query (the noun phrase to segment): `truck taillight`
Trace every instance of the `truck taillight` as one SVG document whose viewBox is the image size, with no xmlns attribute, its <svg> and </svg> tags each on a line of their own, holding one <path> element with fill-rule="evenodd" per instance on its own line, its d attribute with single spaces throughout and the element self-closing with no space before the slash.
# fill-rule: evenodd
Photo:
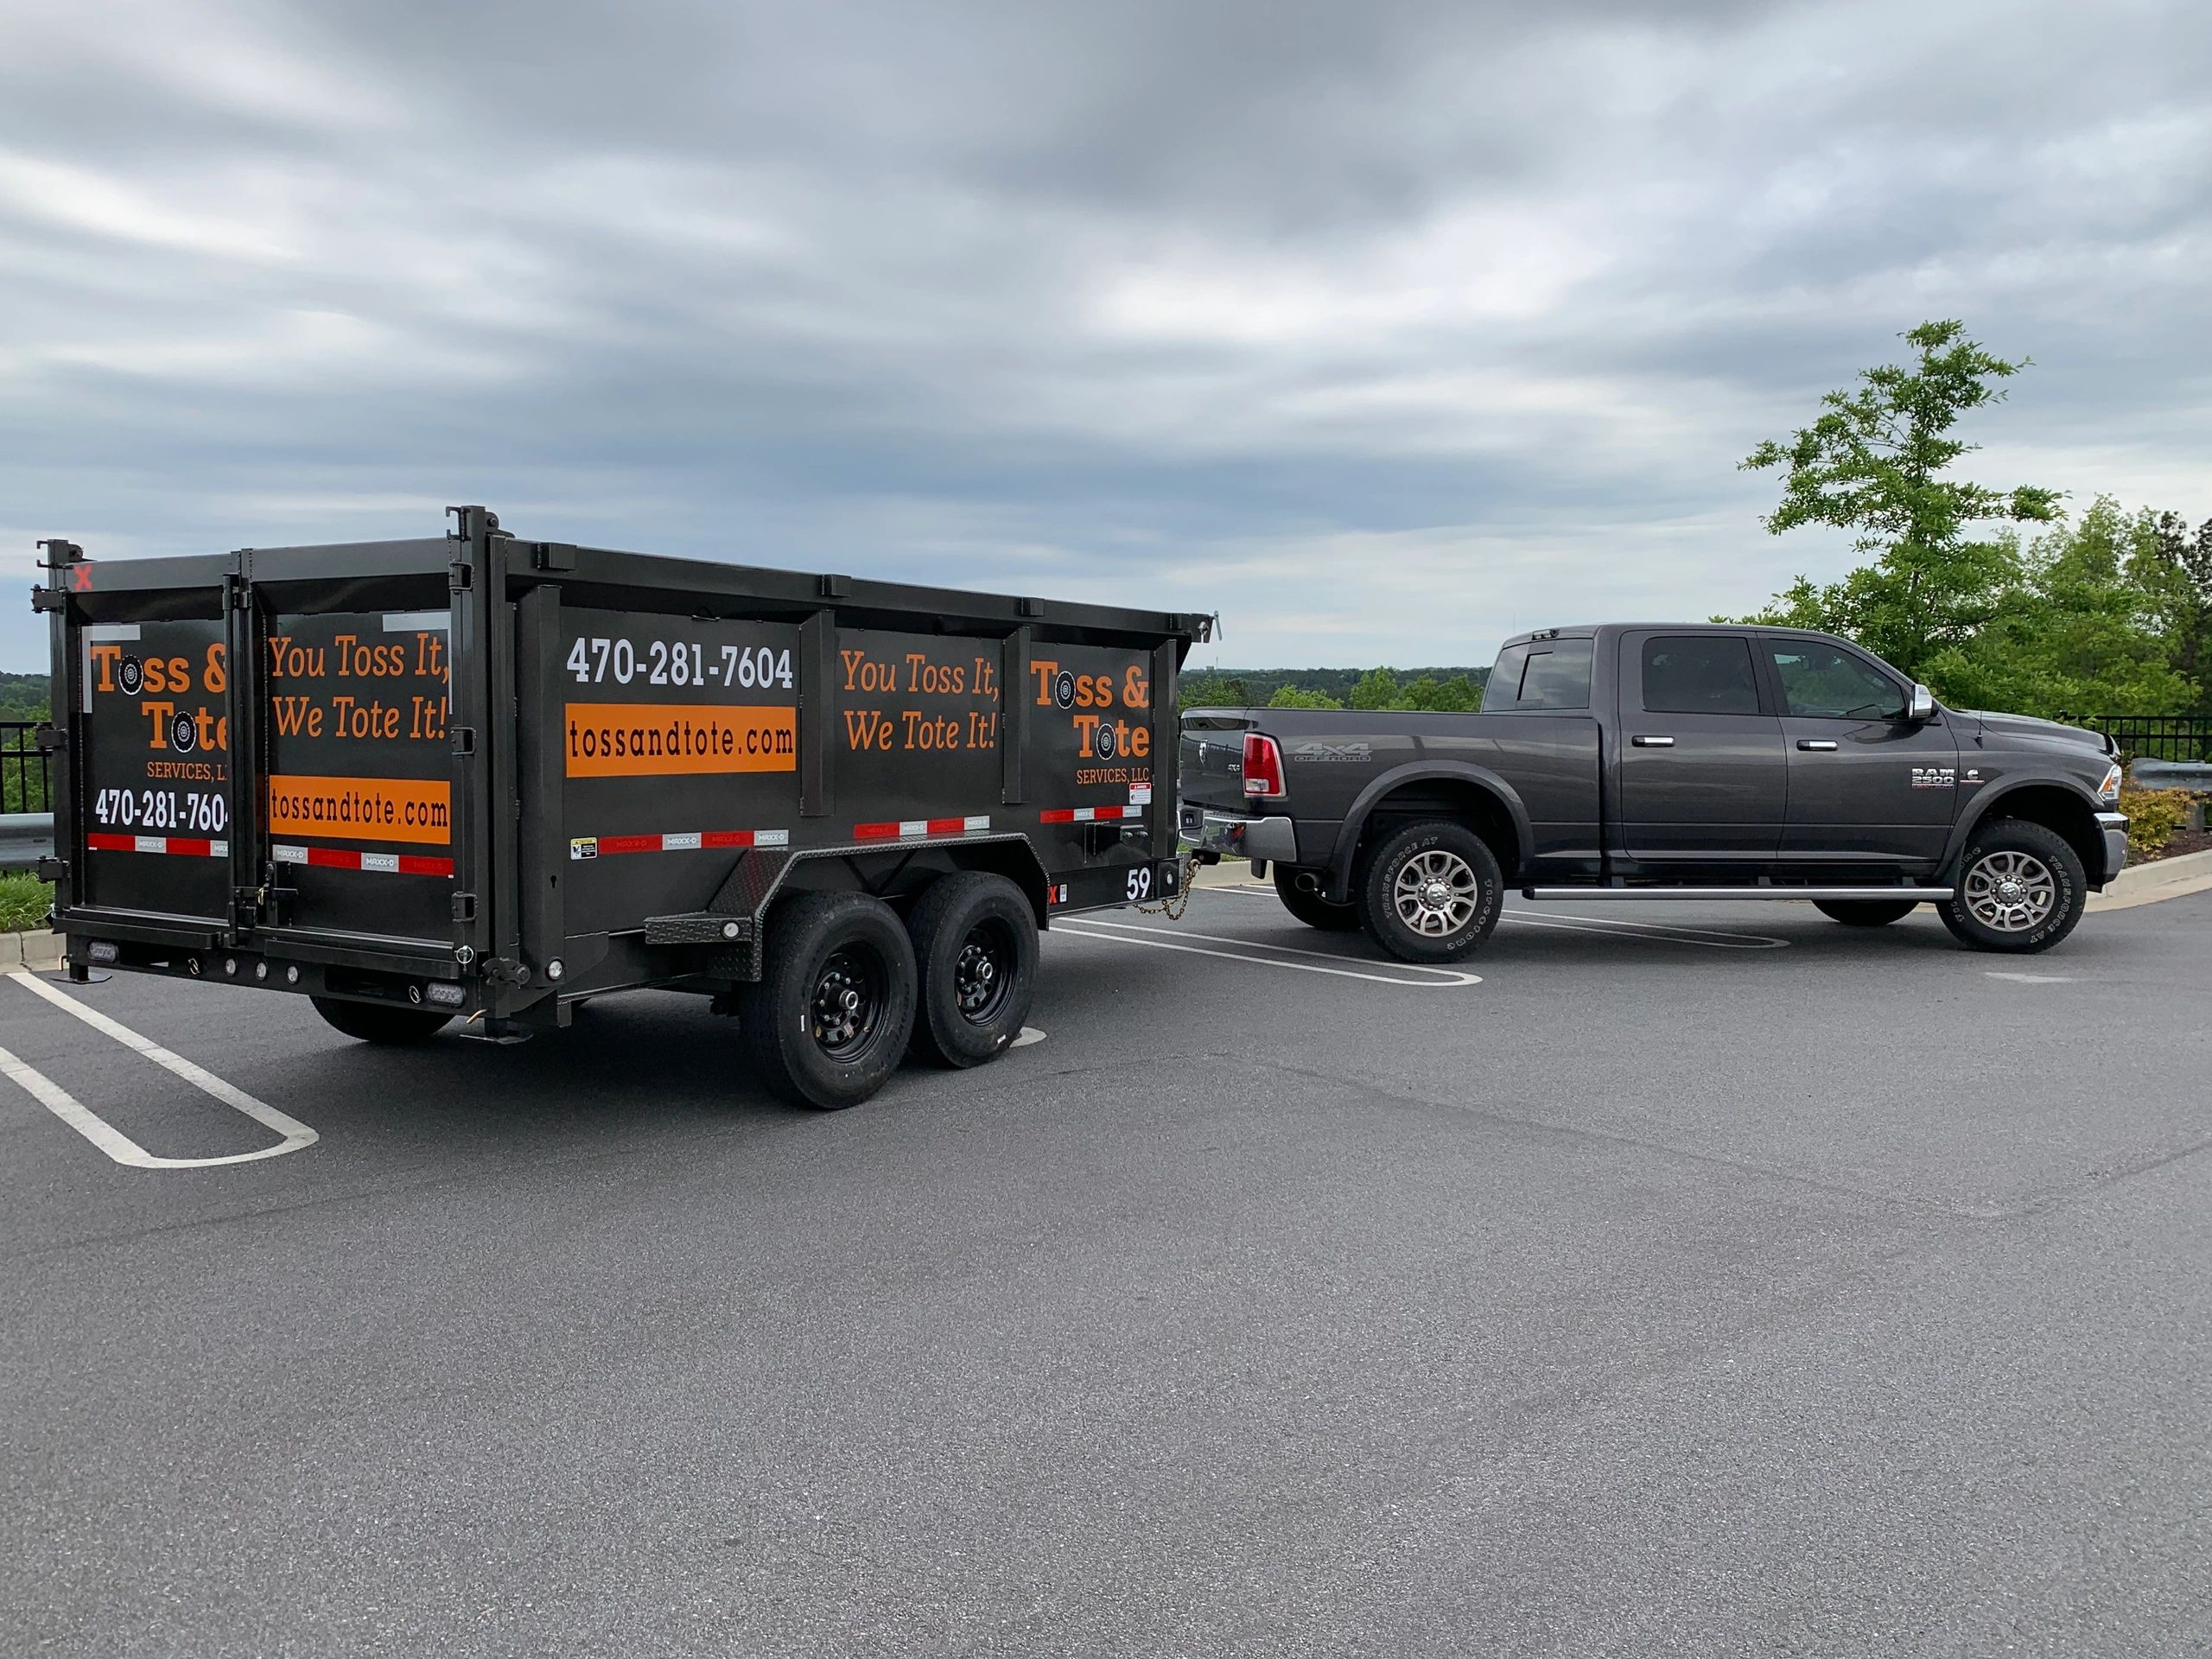
<svg viewBox="0 0 2212 1659">
<path fill-rule="evenodd" d="M 1249 798 L 1276 799 L 1286 796 L 1283 762 L 1280 748 L 1274 739 L 1257 733 L 1247 733 L 1244 737 L 1242 769 L 1244 794 Z"/>
</svg>

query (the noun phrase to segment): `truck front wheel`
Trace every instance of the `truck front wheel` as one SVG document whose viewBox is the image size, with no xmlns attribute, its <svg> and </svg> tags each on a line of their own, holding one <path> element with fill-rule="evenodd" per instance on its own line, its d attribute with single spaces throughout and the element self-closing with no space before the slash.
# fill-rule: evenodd
<svg viewBox="0 0 2212 1659">
<path fill-rule="evenodd" d="M 906 925 L 919 973 L 919 1001 L 910 1046 L 917 1057 L 950 1067 L 969 1067 L 990 1059 L 1010 1046 L 1020 1033 L 1033 999 L 1039 956 L 1034 912 L 1018 887 L 1002 875 L 972 871 L 946 874 L 931 884 L 916 904 Z"/>
<path fill-rule="evenodd" d="M 1369 856 L 1357 891 L 1361 922 L 1379 944 L 1390 954 L 1409 963 L 1430 963 L 1453 960 L 1476 947 L 1494 928 L 1500 911 L 1502 880 L 1497 861 L 1485 843 L 1467 826 L 1447 820 L 1410 823 L 1386 836 Z"/>
<path fill-rule="evenodd" d="M 334 1028 L 350 1038 L 376 1045 L 396 1046 L 419 1043 L 431 1039 L 450 1021 L 452 1015 L 410 1007 L 398 1007 L 316 995 L 309 999 L 316 1012 Z"/>
<path fill-rule="evenodd" d="M 2087 901 L 2086 879 L 2079 855 L 2063 837 L 2040 824 L 2018 819 L 1999 819 L 1977 828 L 1961 861 L 1953 898 L 1937 905 L 1943 924 L 1961 944 L 1980 950 L 2032 954 L 2063 941 L 2080 919 Z"/>
<path fill-rule="evenodd" d="M 773 1093 L 791 1103 L 829 1110 L 847 1108 L 869 1097 L 888 1079 L 906 1048 L 915 1014 L 916 966 L 906 931 L 888 906 L 868 894 L 802 893 L 780 904 L 769 920 L 762 980 L 741 988 L 737 998 L 741 1034 L 753 1069 Z"/>
<path fill-rule="evenodd" d="M 1274 887 L 1284 906 L 1294 918 L 1309 926 L 1330 931 L 1351 931 L 1361 925 L 1358 907 L 1351 902 L 1333 902 L 1325 897 L 1320 888 L 1321 876 L 1316 872 L 1276 864 L 1273 876 Z"/>
</svg>

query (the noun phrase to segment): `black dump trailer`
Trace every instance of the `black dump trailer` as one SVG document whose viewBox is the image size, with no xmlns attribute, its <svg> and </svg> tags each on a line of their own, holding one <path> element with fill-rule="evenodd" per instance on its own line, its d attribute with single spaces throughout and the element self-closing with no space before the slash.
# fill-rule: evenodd
<svg viewBox="0 0 2212 1659">
<path fill-rule="evenodd" d="M 494 1039 L 563 1025 L 583 999 L 639 986 L 696 991 L 731 1014 L 753 1071 L 786 1099 L 832 1108 L 866 1099 L 908 1052 L 954 1066 L 987 1060 L 1014 1041 L 1032 1000 L 1039 931 L 1056 915 L 1177 895 L 1176 674 L 1205 618 L 699 562 L 520 539 L 471 506 L 440 537 L 109 563 L 55 541 L 35 604 L 51 613 L 56 857 L 47 865 L 73 976 L 103 966 L 307 995 L 334 1027 L 369 1042 L 421 1041 L 453 1020 Z"/>
</svg>

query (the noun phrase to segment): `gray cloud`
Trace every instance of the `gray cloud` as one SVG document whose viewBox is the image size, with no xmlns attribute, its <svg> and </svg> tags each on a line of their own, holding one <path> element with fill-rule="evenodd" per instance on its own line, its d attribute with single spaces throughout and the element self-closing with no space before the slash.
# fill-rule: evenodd
<svg viewBox="0 0 2212 1659">
<path fill-rule="evenodd" d="M 1767 539 L 1755 523 L 1773 490 L 1732 463 L 1927 315 L 1963 315 L 1994 348 L 2038 360 L 1982 427 L 1984 472 L 2212 514 L 2206 273 L 2212 270 L 2212 15 L 2194 5 L 1345 5 L 286 6 L 143 3 L 0 22 L 0 569 L 28 580 L 33 537 L 66 533 L 110 556 L 435 531 L 446 502 L 486 499 L 523 531 L 664 550 L 1223 609 L 1237 661 L 1479 660 L 1508 629 L 1613 611 L 1696 614 L 1754 603 L 1798 569 L 1837 569 L 1841 541 Z M 16 605 L 0 608 L 0 664 L 35 666 L 43 636 Z"/>
</svg>

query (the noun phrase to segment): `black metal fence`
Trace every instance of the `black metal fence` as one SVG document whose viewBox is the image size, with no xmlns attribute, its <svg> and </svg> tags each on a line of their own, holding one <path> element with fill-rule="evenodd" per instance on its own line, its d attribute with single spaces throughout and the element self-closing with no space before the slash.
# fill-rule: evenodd
<svg viewBox="0 0 2212 1659">
<path fill-rule="evenodd" d="M 0 722 L 0 812 L 42 812 L 51 810 L 48 787 L 47 756 L 36 746 L 34 737 L 37 722 L 11 721 Z"/>
<path fill-rule="evenodd" d="M 2155 716 L 2120 715 L 2060 715 L 2059 720 L 2106 733 L 2114 740 L 2122 752 L 2130 757 L 2173 761 L 2190 761 L 2212 759 L 2212 715 Z"/>
</svg>

